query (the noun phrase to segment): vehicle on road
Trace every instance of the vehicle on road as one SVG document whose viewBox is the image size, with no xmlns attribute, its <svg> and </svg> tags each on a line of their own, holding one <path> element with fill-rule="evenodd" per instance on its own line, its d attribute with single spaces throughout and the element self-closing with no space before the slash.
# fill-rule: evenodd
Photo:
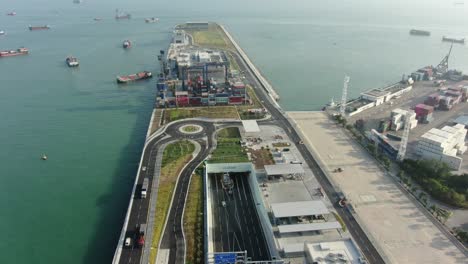
<svg viewBox="0 0 468 264">
<path fill-rule="evenodd" d="M 226 202 L 224 201 L 222 201 L 222 206 L 225 207 L 226 207 Z"/>
<path fill-rule="evenodd" d="M 127 247 L 131 247 L 133 243 L 131 242 L 133 242 L 131 238 L 129 237 L 128 236 L 125 240 L 124 246 L 125 245 Z"/>
<path fill-rule="evenodd" d="M 148 178 L 144 178 L 141 189 L 141 198 L 143 199 L 147 197 L 147 192 L 149 184 L 149 180 Z"/>
<path fill-rule="evenodd" d="M 145 236 L 146 226 L 146 222 L 145 224 L 141 224 L 138 226 L 137 224 L 137 243 L 139 247 L 143 247 L 145 242 Z"/>
<path fill-rule="evenodd" d="M 146 171 L 147 167 L 146 169 L 146 166 L 143 166 L 142 169 L 142 171 Z"/>
</svg>

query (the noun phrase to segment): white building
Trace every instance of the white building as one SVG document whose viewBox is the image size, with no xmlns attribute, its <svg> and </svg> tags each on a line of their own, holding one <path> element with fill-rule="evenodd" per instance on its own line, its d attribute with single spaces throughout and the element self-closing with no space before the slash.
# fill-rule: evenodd
<svg viewBox="0 0 468 264">
<path fill-rule="evenodd" d="M 454 170 L 459 170 L 462 162 L 462 158 L 457 156 L 463 154 L 467 148 L 465 145 L 465 139 L 467 132 L 464 125 L 460 124 L 456 124 L 454 127 L 446 126 L 441 129 L 433 128 L 420 137 L 421 138 L 418 143 L 416 152 L 422 159 L 433 159 L 447 163 L 450 168 Z"/>
<path fill-rule="evenodd" d="M 391 113 L 391 123 L 392 121 L 391 128 L 392 130 L 397 131 L 403 128 L 405 124 L 408 112 L 407 110 L 403 110 L 398 108 L 394 109 Z M 417 114 L 412 111 L 409 115 L 410 123 L 410 129 L 412 129 L 417 126 L 418 120 L 416 119 L 416 115 Z"/>
</svg>

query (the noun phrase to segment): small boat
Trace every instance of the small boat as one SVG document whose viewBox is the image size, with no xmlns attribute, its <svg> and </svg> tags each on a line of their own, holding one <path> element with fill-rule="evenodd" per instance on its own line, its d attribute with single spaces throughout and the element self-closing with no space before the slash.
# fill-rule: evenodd
<svg viewBox="0 0 468 264">
<path fill-rule="evenodd" d="M 17 13 L 13 11 L 14 12 L 11 12 L 7 13 L 7 16 L 16 16 Z"/>
<path fill-rule="evenodd" d="M 5 35 L 7 33 L 5 31 L 1 30 L 0 31 L 0 35 Z"/>
<path fill-rule="evenodd" d="M 39 30 L 46 30 L 50 29 L 49 25 L 39 26 L 33 26 L 29 25 L 29 27 L 28 27 L 30 31 Z"/>
<path fill-rule="evenodd" d="M 79 66 L 79 62 L 76 57 L 70 56 L 66 58 L 66 62 L 69 67 L 75 67 Z"/>
<path fill-rule="evenodd" d="M 131 42 L 129 40 L 125 40 L 122 45 L 123 45 L 123 48 L 126 49 L 130 48 L 131 46 Z"/>
<path fill-rule="evenodd" d="M 14 50 L 0 51 L 0 57 L 8 57 L 13 56 L 24 55 L 28 54 L 28 49 L 24 48 L 20 48 L 16 50 Z"/>
<path fill-rule="evenodd" d="M 43 154 L 41 158 L 41 159 L 45 161 L 46 160 L 48 159 L 47 155 Z"/>
<path fill-rule="evenodd" d="M 155 18 L 154 17 L 150 18 L 146 18 L 145 21 L 147 23 L 157 23 L 159 20 L 159 18 Z"/>
<path fill-rule="evenodd" d="M 73 0 L 73 3 L 78 4 L 82 3 L 82 0 Z"/>
<path fill-rule="evenodd" d="M 428 31 L 423 30 L 411 29 L 410 31 L 410 35 L 428 36 L 430 36 L 431 33 Z"/>
<path fill-rule="evenodd" d="M 454 43 L 458 43 L 463 44 L 465 43 L 465 38 L 463 38 L 449 37 L 443 36 L 442 41 L 450 42 Z"/>
<path fill-rule="evenodd" d="M 152 73 L 148 71 L 145 71 L 125 76 L 117 76 L 117 83 L 125 83 L 140 80 L 147 79 L 152 77 Z"/>
<path fill-rule="evenodd" d="M 129 19 L 131 18 L 131 15 L 127 13 L 120 13 L 118 9 L 117 8 L 115 18 L 116 20 Z"/>
<path fill-rule="evenodd" d="M 94 21 L 101 21 L 103 19 L 101 18 L 94 18 Z"/>
</svg>

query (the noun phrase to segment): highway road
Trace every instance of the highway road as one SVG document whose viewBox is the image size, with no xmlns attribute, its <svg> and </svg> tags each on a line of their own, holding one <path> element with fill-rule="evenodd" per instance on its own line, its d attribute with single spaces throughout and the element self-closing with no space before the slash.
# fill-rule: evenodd
<svg viewBox="0 0 468 264">
<path fill-rule="evenodd" d="M 149 180 L 149 185 L 152 186 L 153 182 L 160 175 L 154 172 L 159 170 L 155 169 L 158 150 L 163 145 L 172 141 L 187 139 L 196 140 L 202 147 L 194 161 L 181 172 L 180 178 L 176 188 L 176 194 L 185 197 L 181 200 L 177 195 L 171 210 L 167 226 L 169 231 L 176 235 L 164 235 L 164 245 L 170 245 L 171 249 L 172 263 L 176 263 L 175 254 L 176 249 L 180 249 L 184 250 L 185 246 L 181 233 L 181 219 L 189 177 L 195 168 L 209 153 L 209 149 L 206 148 L 207 145 L 206 140 L 208 141 L 208 146 L 212 144 L 212 136 L 215 130 L 212 123 L 199 121 L 183 121 L 168 126 L 163 134 L 152 139 L 147 145 L 143 154 L 141 170 L 138 176 L 136 188 L 132 206 L 130 210 L 130 217 L 126 228 L 125 237 L 132 237 L 135 242 L 137 234 L 136 230 L 138 225 L 147 223 L 149 204 L 152 193 L 150 187 L 146 199 L 142 199 L 139 194 L 141 191 L 141 184 L 146 176 Z M 142 256 L 142 249 L 134 243 L 131 247 L 123 247 L 120 257 L 119 263 L 139 263 Z M 203 130 L 196 134 L 187 135 L 179 131 L 179 127 L 186 124 L 196 124 L 202 126 Z M 146 243 L 150 243 L 151 238 L 147 238 Z M 172 224 L 180 223 L 176 225 Z"/>
<path fill-rule="evenodd" d="M 222 186 L 222 174 L 210 174 L 209 177 L 211 187 L 210 191 L 213 198 L 211 205 L 212 207 L 213 217 L 215 221 L 213 235 L 215 243 L 215 252 L 225 252 L 242 251 L 247 250 L 247 255 L 254 261 L 262 261 L 270 259 L 266 240 L 255 206 L 256 208 L 250 189 L 248 179 L 249 175 L 246 173 L 229 173 L 234 183 L 231 195 Z"/>
<path fill-rule="evenodd" d="M 337 191 L 334 188 L 305 145 L 300 144 L 301 139 L 296 131 L 285 115 L 283 111 L 277 108 L 259 80 L 238 53 L 233 53 L 234 56 L 239 66 L 246 77 L 246 83 L 250 83 L 254 88 L 257 95 L 271 115 L 272 119 L 268 121 L 260 121 L 260 123 L 270 123 L 281 127 L 285 130 L 302 155 L 316 177 L 328 197 L 332 202 L 337 212 L 344 221 L 351 234 L 367 259 L 371 263 L 385 263 L 379 253 L 373 245 L 350 211 L 339 207 L 337 203 L 338 197 Z"/>
</svg>

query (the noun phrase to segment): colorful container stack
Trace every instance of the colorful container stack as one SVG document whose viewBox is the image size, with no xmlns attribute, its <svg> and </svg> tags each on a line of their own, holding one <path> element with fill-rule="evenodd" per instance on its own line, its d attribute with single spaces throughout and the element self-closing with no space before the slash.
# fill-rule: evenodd
<svg viewBox="0 0 468 264">
<path fill-rule="evenodd" d="M 417 120 L 422 123 L 428 123 L 432 121 L 433 120 L 433 116 L 432 116 L 434 109 L 434 107 L 429 105 L 423 104 L 419 104 L 415 106 L 414 111 L 415 111 Z"/>
<path fill-rule="evenodd" d="M 434 93 L 434 94 L 429 95 L 427 99 L 425 100 L 424 104 L 435 107 L 436 109 L 439 105 L 440 99 L 440 95 L 438 93 Z"/>
</svg>

